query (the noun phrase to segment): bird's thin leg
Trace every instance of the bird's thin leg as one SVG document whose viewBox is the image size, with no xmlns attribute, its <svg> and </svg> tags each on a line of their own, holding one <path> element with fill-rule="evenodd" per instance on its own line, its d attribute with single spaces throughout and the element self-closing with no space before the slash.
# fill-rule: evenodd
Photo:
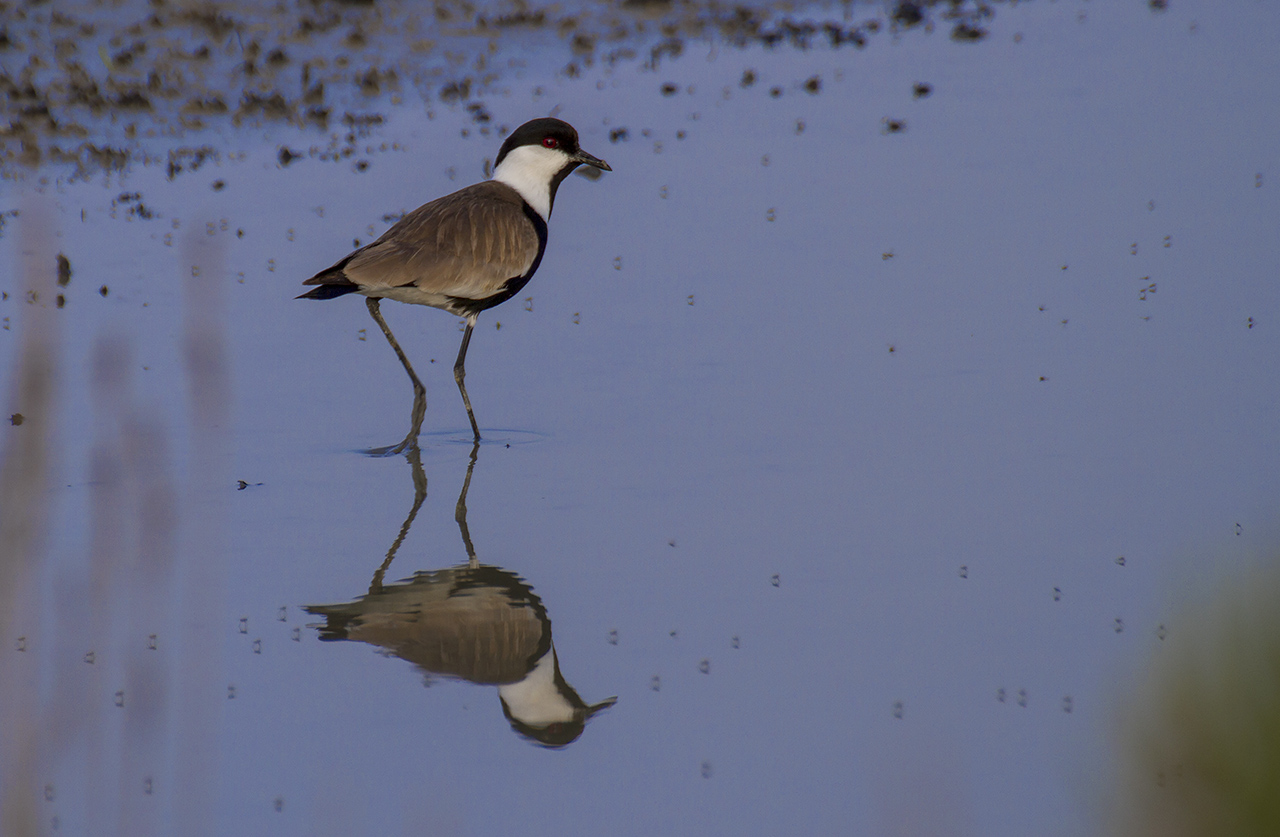
<svg viewBox="0 0 1280 837">
<path fill-rule="evenodd" d="M 425 388 L 413 369 L 406 355 L 397 342 L 380 312 L 380 299 L 367 296 L 366 301 L 369 312 L 378 324 L 399 359 L 412 382 L 415 396 L 411 417 L 411 430 L 402 442 L 381 452 L 390 453 L 400 453 L 412 444 L 416 443 L 425 415 L 426 407 Z"/>
<path fill-rule="evenodd" d="M 464 362 L 467 350 L 471 336 L 477 317 L 473 315 L 468 317 L 464 335 L 454 368 L 454 376 L 465 405 L 476 442 L 480 441 L 481 437 L 468 394 L 464 384 L 465 374 Z"/>
<path fill-rule="evenodd" d="M 372 594 L 380 592 L 383 588 L 383 578 L 408 532 L 427 495 L 427 479 L 421 463 L 421 457 L 419 447 L 415 444 L 410 447 L 406 457 L 411 467 L 415 494 L 412 506 L 384 560 L 373 576 L 369 592 Z"/>
<path fill-rule="evenodd" d="M 380 299 L 368 296 L 366 303 L 370 313 L 378 324 L 400 361 L 411 380 L 415 390 L 425 392 L 425 388 L 413 369 L 406 355 L 402 350 L 380 312 Z"/>
<path fill-rule="evenodd" d="M 455 508 L 455 519 L 459 527 L 469 559 L 469 567 L 474 570 L 480 566 L 478 561 L 467 523 L 467 516 L 466 499 L 475 465 L 477 460 L 479 445 L 478 440 L 473 446 L 463 486 Z"/>
</svg>

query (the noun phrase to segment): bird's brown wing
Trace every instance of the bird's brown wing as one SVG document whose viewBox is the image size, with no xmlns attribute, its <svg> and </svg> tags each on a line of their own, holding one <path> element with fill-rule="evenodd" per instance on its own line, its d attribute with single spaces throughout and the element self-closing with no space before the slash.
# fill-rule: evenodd
<svg viewBox="0 0 1280 837">
<path fill-rule="evenodd" d="M 537 231 L 526 215 L 522 198 L 507 185 L 491 181 L 468 187 L 424 205 L 404 217 L 375 242 L 355 252 L 303 284 L 353 283 L 368 289 L 387 289 L 412 285 L 426 292 L 479 300 L 497 293 L 509 279 L 525 275 L 538 256 L 539 242 Z"/>
</svg>

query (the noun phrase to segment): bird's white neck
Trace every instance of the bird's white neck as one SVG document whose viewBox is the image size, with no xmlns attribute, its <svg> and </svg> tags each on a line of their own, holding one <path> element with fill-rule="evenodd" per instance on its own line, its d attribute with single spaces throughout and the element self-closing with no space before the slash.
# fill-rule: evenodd
<svg viewBox="0 0 1280 837">
<path fill-rule="evenodd" d="M 500 685 L 497 690 L 513 718 L 532 726 L 545 726 L 552 723 L 564 723 L 574 719 L 576 710 L 574 706 L 559 689 L 556 680 L 556 657 L 553 649 L 539 660 L 523 680 L 514 683 Z"/>
<path fill-rule="evenodd" d="M 569 161 L 563 152 L 534 145 L 525 145 L 511 150 L 495 170 L 493 179 L 511 186 L 545 221 L 549 219 L 552 204 L 551 185 L 554 178 Z"/>
</svg>

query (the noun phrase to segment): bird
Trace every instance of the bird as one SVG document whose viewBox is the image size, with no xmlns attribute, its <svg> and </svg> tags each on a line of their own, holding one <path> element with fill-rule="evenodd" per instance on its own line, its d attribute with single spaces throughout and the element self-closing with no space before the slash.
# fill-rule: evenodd
<svg viewBox="0 0 1280 837">
<path fill-rule="evenodd" d="M 318 286 L 296 297 L 323 301 L 353 293 L 365 295 L 367 308 L 400 360 L 415 388 L 414 424 L 403 443 L 387 450 L 398 453 L 415 442 L 425 409 L 425 389 L 380 312 L 380 300 L 387 299 L 440 309 L 467 320 L 453 372 L 477 443 L 481 437 L 465 384 L 465 357 L 478 314 L 515 296 L 530 280 L 541 263 L 547 244 L 547 225 L 560 183 L 581 164 L 612 172 L 610 165 L 580 148 L 578 133 L 569 123 L 551 117 L 528 120 L 505 139 L 495 161 L 492 177 L 425 204 L 407 214 L 375 241 L 357 249 L 302 283 Z"/>
<path fill-rule="evenodd" d="M 559 749 L 577 740 L 592 717 L 616 704 L 616 696 L 588 705 L 562 675 L 546 608 L 528 583 L 509 570 L 476 562 L 473 555 L 471 563 L 440 570 L 415 572 L 411 578 L 377 587 L 351 603 L 303 606 L 307 613 L 324 617 L 326 622 L 307 625 L 317 630 L 322 641 L 364 641 L 388 656 L 398 657 L 418 666 L 429 679 L 443 677 L 496 687 L 502 710 L 515 733 L 542 746 Z"/>
</svg>

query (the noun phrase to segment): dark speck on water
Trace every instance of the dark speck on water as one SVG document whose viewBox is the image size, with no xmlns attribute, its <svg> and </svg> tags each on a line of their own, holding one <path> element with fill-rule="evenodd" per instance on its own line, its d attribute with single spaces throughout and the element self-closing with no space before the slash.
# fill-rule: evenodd
<svg viewBox="0 0 1280 837">
<path fill-rule="evenodd" d="M 924 16 L 920 8 L 916 3 L 908 2 L 899 2 L 891 14 L 891 19 L 897 24 L 904 27 L 911 27 L 918 24 L 923 20 Z"/>
<path fill-rule="evenodd" d="M 975 42 L 985 38 L 988 33 L 986 30 L 967 22 L 962 21 L 957 23 L 951 34 L 952 40 L 960 42 Z"/>
</svg>

